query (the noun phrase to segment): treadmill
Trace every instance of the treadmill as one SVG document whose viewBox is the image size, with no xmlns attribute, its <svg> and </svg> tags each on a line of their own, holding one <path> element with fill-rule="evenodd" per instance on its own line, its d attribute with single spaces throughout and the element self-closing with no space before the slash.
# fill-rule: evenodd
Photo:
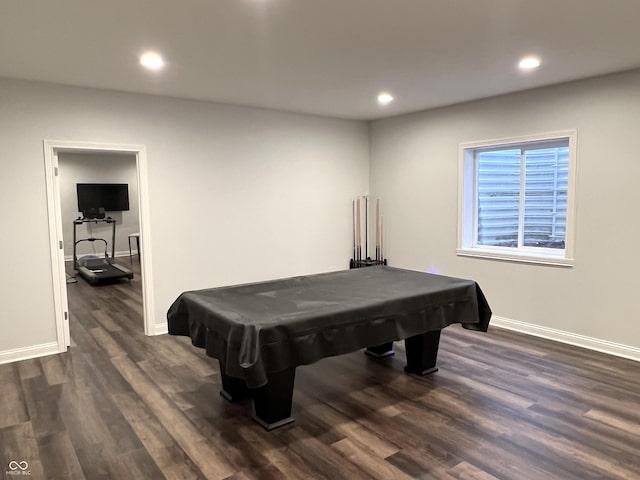
<svg viewBox="0 0 640 480">
<path fill-rule="evenodd" d="M 134 276 L 133 272 L 125 267 L 115 263 L 115 251 L 116 221 L 110 217 L 104 218 L 88 218 L 84 216 L 73 221 L 74 227 L 74 241 L 73 252 L 74 268 L 83 279 L 93 286 L 104 283 L 112 283 L 120 279 L 127 279 L 131 280 Z M 92 237 L 77 239 L 77 226 L 92 222 L 97 224 L 104 223 L 112 225 L 111 258 L 107 252 L 108 244 L 105 239 Z M 97 242 L 103 242 L 105 247 L 104 258 L 100 258 L 93 256 L 86 256 L 80 259 L 77 256 L 77 244 L 84 242 Z"/>
</svg>

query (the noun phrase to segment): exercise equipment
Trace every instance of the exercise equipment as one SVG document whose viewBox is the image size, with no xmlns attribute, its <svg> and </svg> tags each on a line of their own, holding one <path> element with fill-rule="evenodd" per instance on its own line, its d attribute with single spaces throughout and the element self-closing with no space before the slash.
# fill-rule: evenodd
<svg viewBox="0 0 640 480">
<path fill-rule="evenodd" d="M 73 253 L 74 268 L 82 278 L 92 285 L 113 282 L 125 278 L 131 280 L 134 276 L 132 271 L 123 266 L 119 265 L 115 263 L 115 251 L 116 221 L 110 217 L 104 218 L 85 218 L 80 217 L 73 221 L 74 226 Z M 103 224 L 108 224 L 112 226 L 111 257 L 108 253 L 108 242 L 104 239 L 91 236 L 87 238 L 77 239 L 77 226 L 88 223 Z M 77 253 L 77 244 L 84 242 L 97 242 L 104 242 L 104 257 L 102 258 L 92 255 L 87 255 L 78 260 Z"/>
</svg>

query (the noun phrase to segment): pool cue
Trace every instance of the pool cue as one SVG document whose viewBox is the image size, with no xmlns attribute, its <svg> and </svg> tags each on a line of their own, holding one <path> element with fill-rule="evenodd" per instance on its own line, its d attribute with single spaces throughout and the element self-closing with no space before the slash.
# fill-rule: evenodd
<svg viewBox="0 0 640 480">
<path fill-rule="evenodd" d="M 380 200 L 378 197 L 376 200 L 376 235 L 375 254 L 376 261 L 380 260 Z"/>
<path fill-rule="evenodd" d="M 384 231 L 383 216 L 381 216 L 380 219 L 380 237 L 381 247 L 380 245 L 381 253 L 381 261 L 385 262 L 384 261 Z"/>
<path fill-rule="evenodd" d="M 355 262 L 357 258 L 356 235 L 356 214 L 355 210 L 356 206 L 356 202 L 354 198 L 352 201 L 352 213 L 353 235 L 353 258 L 354 262 Z"/>
<path fill-rule="evenodd" d="M 357 226 L 357 256 L 356 260 L 360 260 L 361 258 L 361 214 L 360 197 L 358 197 L 357 200 L 357 213 L 356 218 L 357 218 L 356 222 Z"/>
<path fill-rule="evenodd" d="M 368 196 L 364 196 L 365 207 L 364 205 L 365 211 L 365 219 L 364 224 L 365 232 L 364 241 L 365 239 L 364 258 L 368 258 L 368 252 L 369 254 L 368 245 L 369 232 L 368 223 Z"/>
</svg>

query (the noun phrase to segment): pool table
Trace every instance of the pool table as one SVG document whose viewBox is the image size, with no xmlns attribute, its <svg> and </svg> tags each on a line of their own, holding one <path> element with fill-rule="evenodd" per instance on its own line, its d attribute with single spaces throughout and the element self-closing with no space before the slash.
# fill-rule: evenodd
<svg viewBox="0 0 640 480">
<path fill-rule="evenodd" d="M 422 375 L 436 371 L 436 360 L 441 329 L 458 322 L 470 330 L 487 331 L 491 315 L 491 310 L 479 286 L 474 281 L 385 266 L 370 267 L 186 292 L 180 294 L 167 313 L 169 334 L 189 336 L 194 346 L 204 348 L 208 356 L 219 359 L 223 396 L 232 402 L 249 397 L 253 400 L 253 419 L 268 430 L 293 422 L 291 411 L 296 366 L 311 364 L 323 358 L 352 352 L 364 348 L 366 353 L 375 357 L 382 357 L 393 353 L 392 341 L 405 340 L 407 360 L 405 371 Z"/>
</svg>

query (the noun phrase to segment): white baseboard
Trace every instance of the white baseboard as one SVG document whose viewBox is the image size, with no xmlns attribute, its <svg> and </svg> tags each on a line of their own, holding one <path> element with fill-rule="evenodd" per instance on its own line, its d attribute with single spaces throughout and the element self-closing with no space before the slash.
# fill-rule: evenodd
<svg viewBox="0 0 640 480">
<path fill-rule="evenodd" d="M 637 361 L 640 361 L 640 348 L 620 344 L 559 330 L 500 317 L 493 315 L 491 321 L 491 326 L 527 334 L 563 343 L 581 347 Z"/>
<path fill-rule="evenodd" d="M 168 332 L 168 324 L 169 323 L 165 322 L 160 324 L 156 324 L 155 323 L 153 332 L 150 333 L 150 335 L 158 335 L 167 334 Z"/>
<path fill-rule="evenodd" d="M 44 344 L 31 346 L 8 350 L 0 351 L 0 364 L 8 363 L 23 360 L 55 354 L 59 353 L 57 341 Z"/>
<path fill-rule="evenodd" d="M 527 334 L 555 341 L 605 353 L 637 361 L 640 361 L 640 348 L 620 344 L 550 328 L 500 317 L 493 315 L 490 326 Z M 44 344 L 8 350 L 0 351 L 0 364 L 9 363 L 59 353 L 57 341 Z M 168 333 L 168 323 L 156 324 L 151 335 L 159 335 Z"/>
</svg>

